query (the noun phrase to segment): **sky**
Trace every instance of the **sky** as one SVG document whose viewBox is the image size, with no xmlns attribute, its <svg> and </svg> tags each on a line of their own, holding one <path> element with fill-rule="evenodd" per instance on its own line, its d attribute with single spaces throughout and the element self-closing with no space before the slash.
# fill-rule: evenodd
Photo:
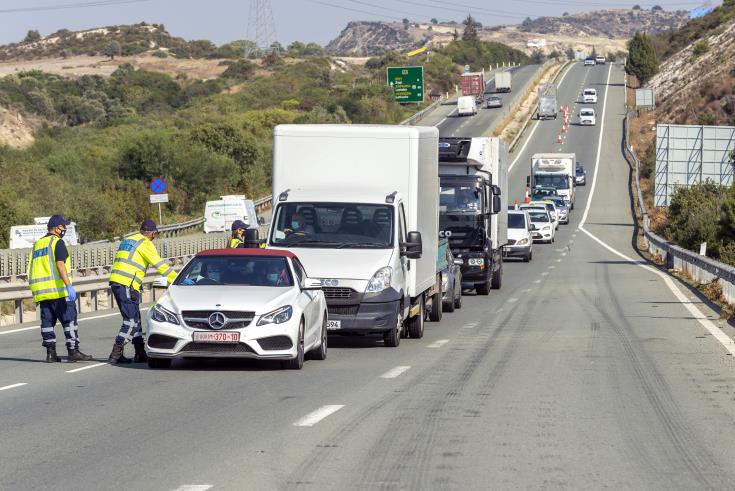
<svg viewBox="0 0 735 491">
<path fill-rule="evenodd" d="M 517 24 L 527 17 L 558 16 L 565 12 L 575 12 L 604 8 L 629 8 L 636 4 L 646 9 L 657 4 L 668 10 L 688 9 L 703 5 L 703 1 L 669 0 L 650 1 L 642 0 L 589 0 L 507 0 L 503 2 L 495 0 L 270 0 L 275 25 L 276 39 L 284 45 L 296 40 L 324 44 L 336 37 L 350 20 L 400 20 L 406 18 L 418 22 L 436 18 L 440 21 L 460 20 L 470 13 L 484 25 Z M 62 28 L 80 30 L 109 25 L 129 24 L 142 22 L 164 24 L 170 34 L 188 39 L 208 39 L 218 44 L 247 38 L 250 4 L 266 0 L 0 0 L 0 44 L 21 41 L 29 29 L 37 29 L 44 36 Z"/>
</svg>

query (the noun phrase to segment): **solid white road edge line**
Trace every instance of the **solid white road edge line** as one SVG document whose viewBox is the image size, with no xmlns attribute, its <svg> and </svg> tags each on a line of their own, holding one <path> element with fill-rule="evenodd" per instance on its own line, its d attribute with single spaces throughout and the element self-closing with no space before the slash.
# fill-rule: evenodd
<svg viewBox="0 0 735 491">
<path fill-rule="evenodd" d="M 293 426 L 302 427 L 311 427 L 327 417 L 343 408 L 345 405 L 325 405 L 300 419 L 293 424 Z"/>
<path fill-rule="evenodd" d="M 438 340 L 428 345 L 427 348 L 439 348 L 449 342 L 449 339 L 440 339 L 442 340 Z"/>
<path fill-rule="evenodd" d="M 387 379 L 391 379 L 396 378 L 411 368 L 410 366 L 398 366 L 391 369 L 380 376 L 380 378 Z"/>
<path fill-rule="evenodd" d="M 9 386 L 0 387 L 0 391 L 8 390 L 11 389 L 27 385 L 27 383 L 15 383 L 17 384 L 7 385 Z"/>
<path fill-rule="evenodd" d="M 77 320 L 78 323 L 97 319 L 106 318 L 120 315 L 119 311 L 114 313 L 106 314 L 96 316 L 81 318 Z M 40 325 L 32 326 L 21 328 L 5 331 L 0 332 L 0 335 L 3 335 L 26 331 L 40 328 Z M 149 309 L 149 306 L 144 308 L 140 308 L 141 312 L 145 311 Z"/>
<path fill-rule="evenodd" d="M 206 485 L 183 485 L 175 489 L 174 491 L 206 491 L 212 488 L 214 486 L 212 485 L 204 484 Z"/>
<path fill-rule="evenodd" d="M 86 370 L 97 367 L 108 365 L 110 363 L 104 362 L 99 363 L 93 364 L 70 370 L 67 370 L 66 373 L 74 373 Z"/>
<path fill-rule="evenodd" d="M 521 148 L 518 152 L 515 158 L 509 167 L 508 172 L 510 172 L 515 164 L 523 153 L 526 147 L 531 140 L 533 135 L 539 124 L 539 121 L 537 120 L 534 125 Z M 557 84 L 557 87 L 561 86 L 562 83 L 566 76 L 574 65 L 576 63 L 571 63 L 566 70 L 562 77 Z"/>
<path fill-rule="evenodd" d="M 584 227 L 595 192 L 600 159 L 602 138 L 604 130 L 605 114 L 608 89 L 612 65 L 610 65 L 605 90 L 605 99 L 603 105 L 601 129 L 598 144 L 595 169 L 587 205 L 579 226 L 580 230 L 606 249 L 612 253 L 631 263 L 659 276 L 678 300 L 689 312 L 714 338 L 718 340 L 731 355 L 735 355 L 735 342 L 720 329 L 695 306 L 690 301 L 682 292 L 669 275 L 662 272 L 657 269 L 632 258 L 618 251 L 593 234 Z"/>
</svg>

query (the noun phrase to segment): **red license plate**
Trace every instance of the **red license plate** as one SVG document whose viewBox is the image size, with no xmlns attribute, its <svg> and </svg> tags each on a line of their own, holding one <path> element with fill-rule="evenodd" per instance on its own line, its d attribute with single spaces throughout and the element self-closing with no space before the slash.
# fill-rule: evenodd
<svg viewBox="0 0 735 491">
<path fill-rule="evenodd" d="M 193 332 L 193 341 L 198 342 L 210 342 L 231 343 L 235 343 L 239 342 L 240 334 L 239 332 L 213 332 L 206 331 L 202 332 Z"/>
</svg>

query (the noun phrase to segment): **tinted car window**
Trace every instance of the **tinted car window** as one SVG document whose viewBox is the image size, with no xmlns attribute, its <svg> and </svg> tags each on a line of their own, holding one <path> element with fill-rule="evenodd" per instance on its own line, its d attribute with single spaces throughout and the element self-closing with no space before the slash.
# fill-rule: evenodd
<svg viewBox="0 0 735 491">
<path fill-rule="evenodd" d="M 198 256 L 191 260 L 177 277 L 174 284 L 184 286 L 199 286 L 220 285 L 278 287 L 293 287 L 293 279 L 285 257 L 263 256 Z"/>
<path fill-rule="evenodd" d="M 522 229 L 526 228 L 525 219 L 524 214 L 514 213 L 508 215 L 508 228 L 515 228 Z"/>
</svg>

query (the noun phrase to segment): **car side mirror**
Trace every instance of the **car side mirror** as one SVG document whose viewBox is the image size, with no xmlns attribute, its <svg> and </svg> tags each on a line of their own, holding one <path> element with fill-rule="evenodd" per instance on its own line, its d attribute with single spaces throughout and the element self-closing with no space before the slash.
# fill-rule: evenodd
<svg viewBox="0 0 735 491">
<path fill-rule="evenodd" d="M 259 232 L 257 228 L 249 228 L 245 230 L 244 243 L 247 248 L 259 248 L 261 242 L 259 238 Z"/>
<path fill-rule="evenodd" d="M 320 290 L 322 289 L 322 285 L 320 279 L 306 278 L 303 282 L 302 290 Z"/>
<path fill-rule="evenodd" d="M 421 233 L 417 231 L 413 231 L 407 233 L 407 241 L 403 245 L 401 253 L 409 259 L 417 259 L 421 258 L 422 254 L 422 240 Z"/>
<path fill-rule="evenodd" d="M 258 217 L 257 221 L 260 226 L 262 226 L 266 224 L 264 217 Z"/>
<path fill-rule="evenodd" d="M 532 230 L 537 230 L 537 226 L 536 228 L 535 224 L 531 224 L 529 228 L 529 230 L 534 231 Z"/>
<path fill-rule="evenodd" d="M 165 276 L 161 276 L 157 278 L 151 284 L 152 288 L 159 289 L 167 289 L 168 287 L 168 280 Z"/>
</svg>

